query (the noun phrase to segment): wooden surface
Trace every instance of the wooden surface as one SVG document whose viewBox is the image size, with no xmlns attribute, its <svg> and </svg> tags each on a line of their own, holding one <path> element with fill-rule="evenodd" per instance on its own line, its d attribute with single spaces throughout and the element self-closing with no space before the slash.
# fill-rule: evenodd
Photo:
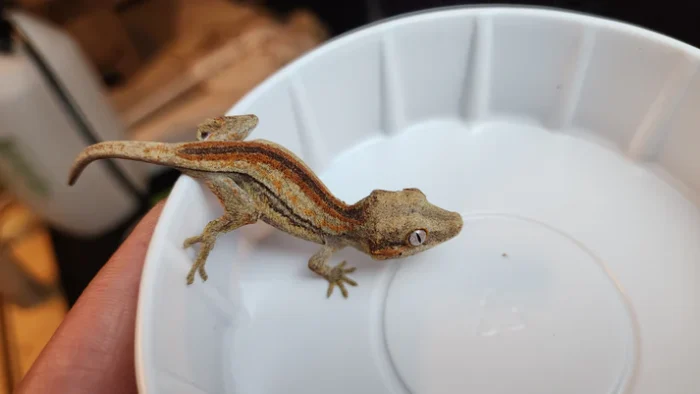
<svg viewBox="0 0 700 394">
<path fill-rule="evenodd" d="M 41 227 L 24 236 L 11 247 L 15 260 L 27 274 L 31 275 L 36 281 L 53 289 L 53 292 L 45 296 L 43 300 L 33 306 L 25 307 L 12 304 L 3 300 L 3 310 L 5 314 L 6 334 L 9 339 L 10 369 L 13 374 L 12 379 L 16 384 L 31 366 L 66 314 L 67 306 L 59 290 L 52 286 L 57 280 L 58 274 L 49 237 L 45 230 Z M 25 207 L 18 206 L 10 209 L 0 220 L 0 238 L 5 239 L 18 233 L 33 216 Z M 7 375 L 4 360 L 0 360 L 2 377 L 0 387 L 2 393 L 12 393 L 6 387 Z M 0 264 L 8 264 L 4 260 Z"/>
<path fill-rule="evenodd" d="M 193 129 L 205 118 L 222 115 L 247 92 L 281 67 L 323 42 L 328 36 L 324 25 L 312 14 L 299 9 L 281 20 L 260 8 L 240 5 L 222 0 L 202 0 L 195 2 L 168 0 L 153 0 L 140 7 L 136 7 L 124 15 L 125 24 L 133 36 L 145 36 L 160 44 L 160 48 L 131 79 L 110 91 L 110 98 L 129 130 L 132 139 L 175 140 L 183 138 L 186 132 L 190 138 Z M 157 6 L 170 10 L 163 18 L 153 18 L 157 13 Z M 180 20 L 182 14 L 187 14 L 187 21 Z M 150 16 L 148 24 L 141 19 L 146 16 Z"/>
</svg>

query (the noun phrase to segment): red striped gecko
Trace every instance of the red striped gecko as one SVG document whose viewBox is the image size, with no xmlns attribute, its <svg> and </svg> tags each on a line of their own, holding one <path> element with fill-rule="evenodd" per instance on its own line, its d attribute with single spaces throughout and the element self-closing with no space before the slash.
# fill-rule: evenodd
<svg viewBox="0 0 700 394">
<path fill-rule="evenodd" d="M 197 142 L 171 143 L 133 141 L 111 141 L 98 143 L 85 148 L 78 156 L 70 173 L 69 184 L 73 185 L 85 167 L 95 160 L 111 158 L 134 160 L 172 167 L 184 174 L 203 181 L 217 197 L 224 209 L 224 214 L 206 225 L 201 234 L 185 239 L 184 248 L 200 243 L 200 249 L 187 276 L 187 285 L 193 284 L 197 272 L 203 281 L 207 280 L 205 262 L 218 236 L 260 220 L 280 230 L 302 239 L 319 244 L 320 248 L 308 261 L 308 268 L 328 281 L 327 298 L 337 286 L 344 297 L 348 296 L 346 285 L 357 286 L 356 282 L 346 275 L 355 271 L 355 267 L 346 267 L 345 260 L 332 268 L 328 263 L 334 253 L 346 247 L 353 247 L 369 255 L 376 261 L 406 257 L 427 250 L 453 238 L 461 231 L 463 223 L 461 216 L 431 204 L 419 189 L 409 188 L 398 191 L 376 190 L 354 204 L 347 204 L 334 196 L 308 166 L 290 151 L 272 142 L 264 140 L 243 141 L 258 124 L 258 118 L 254 115 L 220 117 L 206 121 L 197 128 Z"/>
</svg>

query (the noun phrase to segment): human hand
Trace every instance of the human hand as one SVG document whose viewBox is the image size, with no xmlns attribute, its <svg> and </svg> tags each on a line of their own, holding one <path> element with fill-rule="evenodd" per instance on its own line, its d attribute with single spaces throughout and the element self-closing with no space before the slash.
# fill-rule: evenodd
<svg viewBox="0 0 700 394">
<path fill-rule="evenodd" d="M 142 269 L 147 249 L 156 223 L 163 207 L 163 201 L 154 207 L 141 221 L 91 282 L 69 312 L 16 390 L 16 394 L 43 393 L 70 393 L 74 394 L 89 393 L 137 393 L 134 365 L 134 342 L 136 309 Z"/>
</svg>

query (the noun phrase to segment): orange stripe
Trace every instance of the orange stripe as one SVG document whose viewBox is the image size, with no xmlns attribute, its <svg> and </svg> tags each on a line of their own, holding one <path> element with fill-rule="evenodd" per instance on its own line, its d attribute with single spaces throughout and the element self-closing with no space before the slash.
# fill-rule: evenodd
<svg viewBox="0 0 700 394">
<path fill-rule="evenodd" d="M 380 257 L 385 257 L 387 258 L 399 256 L 402 251 L 397 249 L 387 248 L 386 249 L 376 250 L 371 253 L 372 255 Z"/>
<path fill-rule="evenodd" d="M 313 173 L 309 171 L 296 159 L 284 152 L 269 146 L 252 142 L 229 142 L 225 143 L 215 141 L 207 143 L 202 142 L 184 145 L 184 149 L 191 146 L 191 150 L 203 150 L 207 148 L 204 144 L 214 148 L 222 147 L 226 149 L 234 148 L 226 153 L 217 153 L 189 154 L 178 151 L 178 156 L 190 160 L 197 160 L 216 161 L 218 166 L 225 168 L 234 166 L 236 162 L 245 161 L 252 164 L 263 163 L 282 173 L 287 178 L 296 184 L 309 199 L 326 213 L 331 216 L 351 224 L 360 224 L 358 220 L 347 216 L 346 212 L 341 211 L 349 208 L 346 204 L 335 198 L 320 180 Z M 296 164 L 299 171 L 303 172 L 325 196 L 320 196 L 303 180 L 302 176 L 268 154 L 270 151 Z M 236 147 L 243 148 L 247 145 L 259 149 L 259 153 L 243 153 L 235 151 Z M 333 202 L 337 207 L 327 204 L 325 200 Z"/>
</svg>

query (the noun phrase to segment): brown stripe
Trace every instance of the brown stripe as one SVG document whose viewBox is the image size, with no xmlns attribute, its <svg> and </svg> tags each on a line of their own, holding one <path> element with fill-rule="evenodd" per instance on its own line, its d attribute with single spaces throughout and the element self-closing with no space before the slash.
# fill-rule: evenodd
<svg viewBox="0 0 700 394">
<path fill-rule="evenodd" d="M 299 217 L 293 214 L 289 214 L 280 209 L 280 200 L 276 200 L 277 204 L 273 203 L 269 204 L 270 209 L 280 215 L 289 219 L 292 226 L 302 228 L 314 234 L 319 234 L 318 230 L 314 227 L 310 227 L 301 223 L 295 219 Z M 281 231 L 285 231 L 285 229 L 278 225 L 278 222 L 274 220 L 270 220 L 266 222 Z M 319 235 L 320 239 L 324 236 Z"/>
<path fill-rule="evenodd" d="M 178 156 L 191 160 L 201 160 L 203 155 L 209 161 L 220 161 L 241 159 L 251 162 L 260 161 L 259 158 L 251 160 L 250 155 L 261 155 L 267 158 L 266 162 L 276 167 L 282 171 L 287 170 L 291 172 L 297 180 L 297 184 L 306 192 L 307 196 L 317 203 L 321 201 L 329 208 L 329 213 L 342 220 L 356 224 L 360 223 L 362 216 L 362 211 L 351 207 L 335 198 L 316 176 L 308 171 L 294 158 L 287 154 L 272 147 L 252 142 L 225 142 L 215 141 L 210 143 L 202 142 L 184 145 L 177 152 Z M 269 159 L 279 164 L 275 166 Z M 311 190 L 314 195 L 309 194 Z"/>
<path fill-rule="evenodd" d="M 268 187 L 249 175 L 245 174 L 236 174 L 240 177 L 245 178 L 244 182 L 249 182 L 257 186 L 270 202 L 269 206 L 276 212 L 283 216 L 290 218 L 292 222 L 295 226 L 303 228 L 315 234 L 324 234 L 323 230 L 308 220 L 296 214 L 291 207 L 290 207 L 282 200 L 277 197 Z M 280 205 L 284 209 L 279 209 Z"/>
</svg>

